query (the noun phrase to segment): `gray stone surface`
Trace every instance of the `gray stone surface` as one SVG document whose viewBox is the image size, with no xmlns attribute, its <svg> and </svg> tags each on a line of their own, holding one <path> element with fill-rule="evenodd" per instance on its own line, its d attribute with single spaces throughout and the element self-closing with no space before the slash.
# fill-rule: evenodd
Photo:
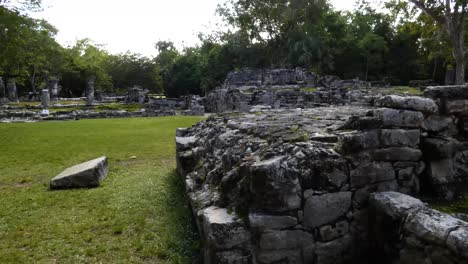
<svg viewBox="0 0 468 264">
<path fill-rule="evenodd" d="M 468 261 L 468 223 L 464 222 L 465 226 L 460 227 L 453 231 L 448 235 L 447 242 L 448 247 L 455 252 L 460 252 L 464 258 L 465 257 Z"/>
<path fill-rule="evenodd" d="M 424 92 L 424 96 L 435 99 L 443 98 L 454 99 L 468 99 L 468 86 L 466 85 L 455 85 L 453 86 L 442 86 L 428 87 Z"/>
<path fill-rule="evenodd" d="M 419 128 L 423 123 L 424 119 L 424 115 L 420 112 L 404 110 L 399 110 L 387 108 L 382 108 L 374 111 L 375 116 L 382 120 L 384 126 L 389 127 L 412 128 Z"/>
<path fill-rule="evenodd" d="M 6 95 L 5 85 L 2 77 L 0 77 L 0 102 L 2 102 L 7 99 L 6 98 L 7 94 Z"/>
<path fill-rule="evenodd" d="M 352 244 L 352 240 L 351 236 L 345 236 L 341 238 L 330 242 L 323 243 L 319 242 L 316 246 L 316 257 L 317 255 L 316 264 L 341 264 L 352 263 L 351 258 L 351 254 L 350 253 Z"/>
<path fill-rule="evenodd" d="M 298 224 L 297 218 L 289 216 L 282 216 L 266 215 L 255 213 L 250 213 L 249 216 L 249 223 L 251 228 L 258 229 L 262 231 L 267 230 L 292 228 Z"/>
<path fill-rule="evenodd" d="M 289 174 L 286 170 L 282 169 L 282 163 L 285 157 L 276 157 L 271 159 L 259 162 L 252 165 L 251 170 L 252 180 L 250 185 L 250 189 L 253 194 L 253 206 L 274 212 L 281 212 L 299 209 L 301 205 L 301 196 L 300 198 L 301 188 L 298 175 Z"/>
<path fill-rule="evenodd" d="M 353 188 L 357 187 L 361 187 L 366 185 L 371 184 L 382 182 L 395 180 L 396 176 L 395 171 L 391 163 L 387 162 L 372 162 L 366 163 L 364 162 L 355 169 L 351 171 L 351 185 Z"/>
<path fill-rule="evenodd" d="M 381 193 L 375 193 L 370 196 L 370 201 L 371 207 L 379 211 L 384 213 L 394 219 L 400 219 L 406 216 L 412 209 L 421 208 L 425 206 L 424 203 L 419 200 L 410 196 L 395 192 L 383 192 Z"/>
<path fill-rule="evenodd" d="M 453 117 L 449 116 L 431 115 L 424 120 L 423 127 L 426 131 L 433 133 L 443 133 L 443 135 L 447 135 L 456 134 L 456 131 L 457 132 L 455 123 Z"/>
<path fill-rule="evenodd" d="M 206 244 L 211 248 L 227 250 L 246 243 L 250 239 L 250 235 L 243 227 L 241 221 L 234 213 L 230 213 L 227 209 L 212 206 L 200 211 L 201 224 L 203 227 L 203 231 L 207 239 Z"/>
<path fill-rule="evenodd" d="M 384 147 L 409 147 L 414 148 L 419 146 L 421 133 L 420 130 L 415 130 L 393 129 L 383 129 L 381 132 L 381 142 Z"/>
<path fill-rule="evenodd" d="M 377 161 L 420 161 L 423 156 L 421 150 L 412 148 L 404 147 L 390 147 L 392 148 L 379 149 L 370 151 L 370 159 Z"/>
<path fill-rule="evenodd" d="M 109 170 L 108 167 L 108 162 L 106 157 L 102 157 L 97 159 L 93 160 L 68 168 L 54 178 L 52 180 L 50 184 L 51 189 L 81 188 L 90 187 L 95 187 L 99 186 L 101 181 L 107 176 Z"/>
<path fill-rule="evenodd" d="M 50 97 L 49 90 L 45 89 L 41 91 L 41 104 L 44 109 L 47 109 L 49 107 L 50 101 Z"/>
<path fill-rule="evenodd" d="M 428 113 L 438 113 L 438 107 L 436 103 L 432 100 L 428 98 L 419 97 L 413 96 L 403 97 L 401 96 L 391 95 L 384 97 L 381 101 L 381 107 L 410 110 L 418 111 Z"/>
<path fill-rule="evenodd" d="M 450 233 L 458 228 L 463 226 L 468 223 L 462 221 L 447 214 L 442 213 L 428 208 L 423 209 L 419 210 L 409 213 L 405 222 L 404 231 L 408 232 L 412 234 L 422 240 L 431 243 L 437 244 L 444 245 Z"/>
<path fill-rule="evenodd" d="M 48 88 L 50 97 L 50 100 L 57 102 L 59 97 L 60 88 L 59 87 L 59 81 L 56 79 L 51 79 L 53 80 L 49 80 L 48 84 Z"/>
<path fill-rule="evenodd" d="M 326 224 L 332 223 L 336 221 L 350 210 L 351 204 L 351 200 L 352 192 L 340 192 L 338 193 L 333 193 L 315 196 L 312 196 L 306 199 L 304 210 L 304 224 L 308 227 L 314 228 L 319 227 Z"/>
<path fill-rule="evenodd" d="M 94 105 L 95 101 L 95 79 L 94 77 L 92 78 L 88 78 L 86 85 L 86 102 L 88 106 L 90 106 Z"/>
<path fill-rule="evenodd" d="M 307 245 L 313 245 L 315 241 L 311 234 L 300 230 L 287 230 L 283 231 L 268 231 L 262 234 L 259 241 L 259 248 L 263 250 L 273 250 L 294 249 L 301 248 Z"/>
<path fill-rule="evenodd" d="M 18 93 L 16 85 L 15 80 L 11 79 L 9 79 L 6 87 L 7 91 L 8 99 L 10 102 L 19 102 L 18 97 Z"/>
</svg>

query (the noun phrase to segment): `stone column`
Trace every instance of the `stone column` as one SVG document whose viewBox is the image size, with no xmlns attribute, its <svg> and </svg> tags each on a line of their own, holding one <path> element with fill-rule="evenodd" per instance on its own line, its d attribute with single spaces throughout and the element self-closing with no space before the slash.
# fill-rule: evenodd
<svg viewBox="0 0 468 264">
<path fill-rule="evenodd" d="M 48 89 L 44 89 L 43 91 L 42 89 L 41 98 L 42 108 L 44 109 L 48 109 L 50 103 L 51 97 L 50 99 L 50 94 Z"/>
<path fill-rule="evenodd" d="M 49 80 L 48 84 L 48 88 L 50 97 L 50 99 L 54 102 L 58 101 L 59 93 L 59 91 L 58 80 Z"/>
<path fill-rule="evenodd" d="M 86 92 L 87 100 L 87 104 L 88 106 L 92 106 L 94 103 L 94 90 L 95 78 L 93 77 L 91 78 L 89 78 L 87 82 Z"/>
<path fill-rule="evenodd" d="M 11 102 L 19 102 L 18 97 L 17 89 L 16 85 L 15 80 L 8 80 L 7 86 L 8 100 Z"/>
<path fill-rule="evenodd" d="M 5 87 L 2 77 L 0 77 L 0 103 L 5 102 L 6 100 L 6 94 Z"/>
</svg>

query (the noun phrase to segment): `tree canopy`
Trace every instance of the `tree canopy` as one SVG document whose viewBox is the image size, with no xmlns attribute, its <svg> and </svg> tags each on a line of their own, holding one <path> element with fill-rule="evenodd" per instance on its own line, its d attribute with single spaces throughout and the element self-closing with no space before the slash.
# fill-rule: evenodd
<svg viewBox="0 0 468 264">
<path fill-rule="evenodd" d="M 46 21 L 33 19 L 22 13 L 20 9 L 40 8 L 41 0 L 16 1 L 12 0 L 0 0 L 0 76 L 16 80 L 22 93 L 33 91 L 44 86 L 51 79 L 60 79 L 63 96 L 81 96 L 88 78 L 96 78 L 96 86 L 98 90 L 111 93 L 123 92 L 135 85 L 172 97 L 190 94 L 203 95 L 221 85 L 227 73 L 232 70 L 244 68 L 291 68 L 300 67 L 322 74 L 338 75 L 343 78 L 358 78 L 371 81 L 388 81 L 395 85 L 406 85 L 412 79 L 430 79 L 439 83 L 464 82 L 465 27 L 464 22 L 467 4 L 460 0 L 383 0 L 386 9 L 376 9 L 366 0 L 357 1 L 355 10 L 348 12 L 336 11 L 327 0 L 229 0 L 217 9 L 226 24 L 213 32 L 201 32 L 199 45 L 178 50 L 171 40 L 161 40 L 154 45 L 158 55 L 152 58 L 130 52 L 122 54 L 111 54 L 102 46 L 88 39 L 80 40 L 70 47 L 63 47 L 54 39 L 58 31 Z M 457 78 L 450 78 L 455 69 Z"/>
</svg>

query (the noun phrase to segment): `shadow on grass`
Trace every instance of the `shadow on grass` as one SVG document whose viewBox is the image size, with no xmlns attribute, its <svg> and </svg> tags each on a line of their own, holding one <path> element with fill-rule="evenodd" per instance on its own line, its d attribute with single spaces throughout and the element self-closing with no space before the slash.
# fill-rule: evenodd
<svg viewBox="0 0 468 264">
<path fill-rule="evenodd" d="M 176 244 L 170 245 L 171 249 L 176 251 L 180 254 L 186 256 L 191 261 L 188 263 L 199 264 L 203 263 L 202 245 L 201 244 L 198 232 L 184 185 L 181 178 L 178 174 L 176 170 L 171 170 L 170 174 L 164 178 L 164 184 L 167 188 L 168 193 L 164 196 L 165 198 L 164 205 L 168 214 L 170 214 L 169 218 L 175 220 L 172 224 L 176 227 L 173 234 Z"/>
</svg>

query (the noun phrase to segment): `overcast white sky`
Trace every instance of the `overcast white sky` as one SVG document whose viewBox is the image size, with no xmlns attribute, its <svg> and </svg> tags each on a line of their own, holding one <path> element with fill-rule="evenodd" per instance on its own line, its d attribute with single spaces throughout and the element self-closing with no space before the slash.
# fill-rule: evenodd
<svg viewBox="0 0 468 264">
<path fill-rule="evenodd" d="M 148 56 L 157 55 L 153 44 L 160 40 L 172 40 L 180 47 L 193 45 L 198 42 L 197 33 L 213 26 L 216 21 L 215 11 L 218 4 L 225 0 L 89 0 L 44 0 L 44 11 L 32 14 L 37 18 L 43 18 L 59 29 L 58 41 L 66 46 L 72 44 L 78 39 L 89 38 L 100 44 L 105 44 L 107 50 L 113 53 L 120 53 L 128 50 Z M 351 9 L 356 0 L 331 0 L 335 7 L 342 10 Z"/>
</svg>

